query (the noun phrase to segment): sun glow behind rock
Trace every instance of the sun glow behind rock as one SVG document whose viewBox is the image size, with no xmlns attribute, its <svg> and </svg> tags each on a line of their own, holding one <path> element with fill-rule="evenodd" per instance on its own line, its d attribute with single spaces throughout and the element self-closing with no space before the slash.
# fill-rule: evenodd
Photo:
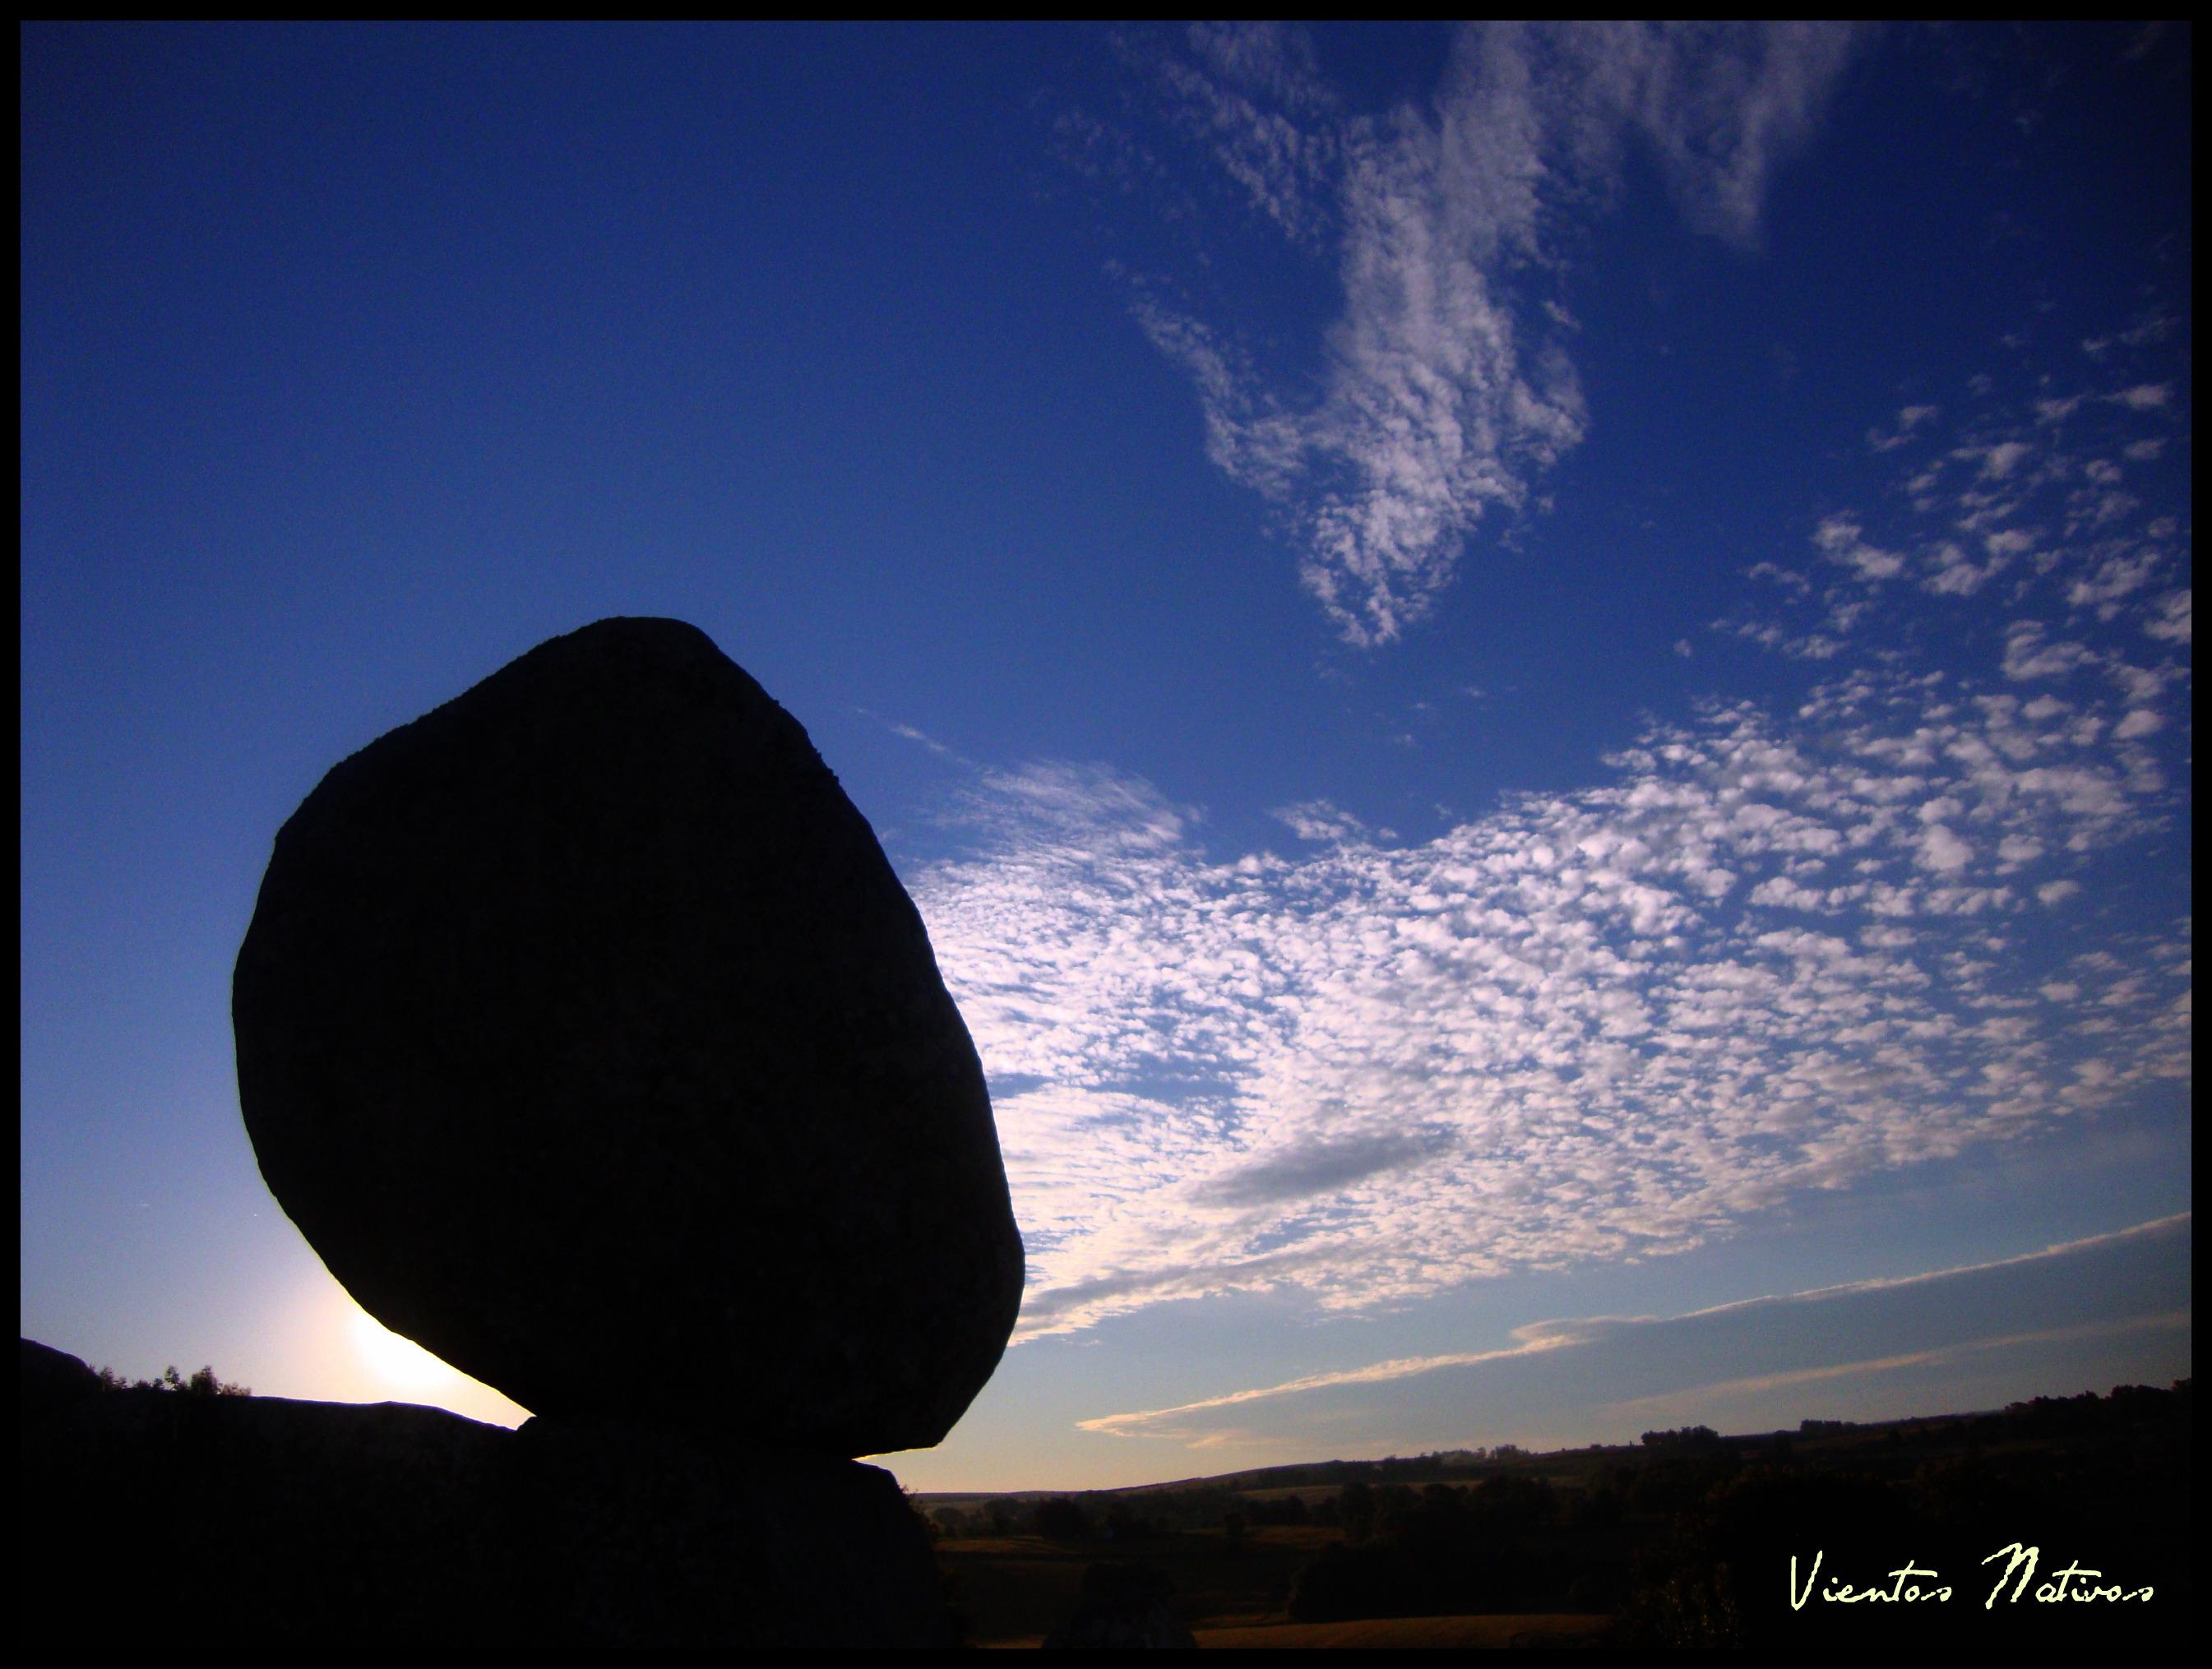
<svg viewBox="0 0 2212 1669">
<path fill-rule="evenodd" d="M 402 1401 L 445 1408 L 470 1419 L 514 1428 L 530 1417 L 530 1411 L 375 1320 L 336 1281 L 319 1272 L 319 1278 L 299 1290 L 289 1335 L 296 1341 L 296 1353 L 248 1378 L 259 1392 L 269 1394 L 348 1402 Z"/>
<path fill-rule="evenodd" d="M 453 1393 L 468 1381 L 453 1369 L 412 1341 L 392 1332 L 356 1306 L 349 1318 L 349 1332 L 352 1344 L 363 1366 L 379 1381 L 393 1391 L 417 1397 L 441 1393 Z"/>
</svg>

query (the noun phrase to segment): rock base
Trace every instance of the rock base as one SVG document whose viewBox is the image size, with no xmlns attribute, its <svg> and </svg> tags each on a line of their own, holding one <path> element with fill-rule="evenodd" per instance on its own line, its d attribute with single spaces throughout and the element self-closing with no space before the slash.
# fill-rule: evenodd
<svg viewBox="0 0 2212 1669">
<path fill-rule="evenodd" d="M 535 1419 L 514 1432 L 428 1408 L 105 1390 L 81 1361 L 23 1340 L 21 1395 L 21 1642 L 34 1646 L 950 1646 L 955 1639 L 926 1534 L 889 1473 L 859 1464 L 661 1427 Z"/>
</svg>

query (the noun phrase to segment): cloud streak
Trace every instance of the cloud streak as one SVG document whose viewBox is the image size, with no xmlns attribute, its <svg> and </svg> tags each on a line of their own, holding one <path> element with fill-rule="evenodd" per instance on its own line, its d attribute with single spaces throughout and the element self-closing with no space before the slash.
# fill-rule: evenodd
<svg viewBox="0 0 2212 1669">
<path fill-rule="evenodd" d="M 2149 1315 L 2119 1318 L 1976 1339 L 1901 1354 L 1750 1376 L 1607 1405 L 1599 1412 L 1611 1416 L 1634 1414 L 1639 1418 L 1694 1411 L 1717 1401 L 1753 1396 L 1811 1384 L 1897 1372 L 1910 1369 L 1953 1365 L 1978 1356 L 2030 1345 L 2069 1344 L 2147 1331 L 2188 1332 L 2193 1325 L 2191 1311 L 2175 1310 Z"/>
<path fill-rule="evenodd" d="M 1449 1370 L 1485 1367 L 1559 1352 L 1608 1347 L 1620 1353 L 1650 1353 L 1653 1341 L 1665 1334 L 1680 1342 L 1713 1335 L 1719 1326 L 1771 1325 L 1786 1318 L 1795 1329 L 1808 1316 L 1814 1338 L 1847 1333 L 1853 1324 L 1842 1314 L 1852 1302 L 1940 1286 L 1962 1293 L 2002 1271 L 2025 1272 L 2049 1278 L 2069 1265 L 2075 1273 L 2085 1259 L 2190 1234 L 2193 1217 L 2185 1213 L 2002 1259 L 1741 1301 L 1669 1317 L 1599 1317 L 1540 1321 L 1514 1328 L 1510 1347 L 1397 1358 L 1214 1395 L 1170 1407 L 1114 1413 L 1080 1421 L 1082 1429 L 1114 1436 L 1204 1436 L 1204 1425 L 1193 1417 L 1346 1387 L 1377 1386 Z M 2091 1320 L 2027 1331 L 2012 1331 L 1871 1358 L 1820 1362 L 1603 1405 L 1596 1412 L 1608 1417 L 1699 1408 L 1711 1403 L 1810 1384 L 1951 1363 L 1978 1354 L 2154 1329 L 2186 1329 L 2190 1314 L 2184 1310 Z"/>
<path fill-rule="evenodd" d="M 1115 1435 L 1140 1435 L 1183 1420 L 1191 1415 L 1305 1393 L 1350 1386 L 1378 1384 L 1450 1369 L 1483 1365 L 1571 1347 L 1587 1341 L 1587 1335 L 1571 1323 L 1546 1322 L 1515 1329 L 1516 1345 L 1484 1351 L 1453 1353 L 1390 1360 L 1354 1369 L 1309 1375 L 1279 1384 L 1231 1393 L 1164 1409 L 1114 1414 L 1078 1422 L 1080 1429 Z"/>
</svg>

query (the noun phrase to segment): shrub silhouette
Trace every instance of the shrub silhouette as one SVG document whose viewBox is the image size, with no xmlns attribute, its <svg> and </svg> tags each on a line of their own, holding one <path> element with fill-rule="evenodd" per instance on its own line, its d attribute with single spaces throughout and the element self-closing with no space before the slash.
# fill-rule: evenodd
<svg viewBox="0 0 2212 1669">
<path fill-rule="evenodd" d="M 1073 1614 L 1042 1642 L 1047 1648 L 1192 1648 L 1197 1643 L 1176 1615 L 1170 1601 L 1172 1586 L 1164 1571 L 1147 1563 L 1112 1562 L 1091 1564 L 1085 1571 L 1081 1599 Z"/>
<path fill-rule="evenodd" d="M 106 1365 L 95 1370 L 103 1389 L 152 1391 L 200 1396 L 252 1396 L 251 1387 L 221 1381 L 210 1365 L 204 1365 L 186 1377 L 173 1364 L 167 1367 L 162 1375 L 152 1380 L 129 1381 Z"/>
<path fill-rule="evenodd" d="M 1090 1540 L 1092 1528 L 1087 1515 L 1079 1503 L 1070 1498 L 1060 1497 L 1042 1502 L 1036 1508 L 1034 1520 L 1036 1532 L 1047 1539 L 1075 1542 Z"/>
<path fill-rule="evenodd" d="M 1420 1491 L 1394 1484 L 1373 1493 L 1365 1539 L 1331 1546 L 1298 1574 L 1288 1604 L 1294 1620 L 1320 1622 L 1367 1617 L 1442 1615 L 1542 1609 L 1564 1604 L 1568 1584 L 1583 1572 L 1556 1548 L 1539 1554 L 1534 1540 L 1559 1520 L 1559 1502 L 1553 1487 L 1540 1480 L 1498 1476 L 1471 1489 L 1433 1484 Z M 1347 1523 L 1359 1522 L 1347 1508 Z"/>
</svg>

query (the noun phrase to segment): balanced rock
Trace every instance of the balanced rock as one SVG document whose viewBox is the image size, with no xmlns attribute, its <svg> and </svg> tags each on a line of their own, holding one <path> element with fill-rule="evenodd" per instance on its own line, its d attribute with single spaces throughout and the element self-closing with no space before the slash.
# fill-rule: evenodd
<svg viewBox="0 0 2212 1669">
<path fill-rule="evenodd" d="M 981 1066 L 916 912 L 864 820 L 794 720 L 700 630 L 673 620 L 609 619 L 550 642 L 336 766 L 280 831 L 234 977 L 240 1107 L 265 1180 L 333 1273 L 379 1320 L 539 1414 L 714 1424 L 839 1457 L 931 1445 L 945 1435 L 994 1369 L 1018 1311 L 1024 1262 Z"/>
</svg>

